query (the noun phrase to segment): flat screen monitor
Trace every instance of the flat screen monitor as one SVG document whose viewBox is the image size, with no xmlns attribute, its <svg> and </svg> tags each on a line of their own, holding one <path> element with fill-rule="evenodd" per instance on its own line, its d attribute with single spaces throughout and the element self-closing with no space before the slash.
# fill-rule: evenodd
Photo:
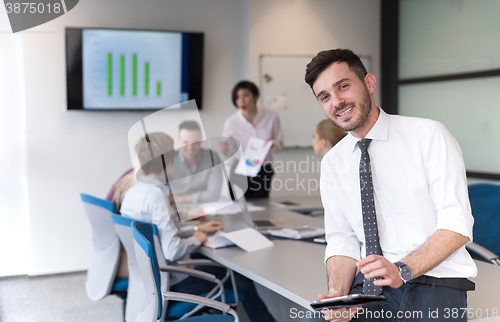
<svg viewBox="0 0 500 322">
<path fill-rule="evenodd" d="M 66 28 L 67 98 L 67 110 L 159 110 L 192 99 L 196 101 L 198 109 L 202 109 L 202 88 L 204 33 L 169 31 L 89 28 Z"/>
</svg>

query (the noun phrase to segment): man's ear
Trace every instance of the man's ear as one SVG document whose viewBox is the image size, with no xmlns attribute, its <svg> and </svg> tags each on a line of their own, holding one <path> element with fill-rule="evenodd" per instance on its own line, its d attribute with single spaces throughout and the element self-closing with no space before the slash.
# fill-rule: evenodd
<svg viewBox="0 0 500 322">
<path fill-rule="evenodd" d="M 365 77 L 364 82 L 366 86 L 368 89 L 369 93 L 373 93 L 375 91 L 376 87 L 376 82 L 377 84 L 376 78 L 372 73 L 368 73 Z"/>
</svg>

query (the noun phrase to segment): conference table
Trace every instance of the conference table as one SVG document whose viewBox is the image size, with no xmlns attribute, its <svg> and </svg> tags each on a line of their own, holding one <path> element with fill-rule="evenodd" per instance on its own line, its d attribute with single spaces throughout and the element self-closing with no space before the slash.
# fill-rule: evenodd
<svg viewBox="0 0 500 322">
<path fill-rule="evenodd" d="M 306 309 L 310 310 L 309 302 L 317 299 L 318 294 L 327 292 L 327 281 L 325 267 L 323 263 L 325 244 L 307 242 L 288 239 L 272 239 L 274 247 L 264 249 L 252 252 L 246 252 L 238 247 L 229 247 L 216 249 L 201 247 L 200 252 L 204 255 L 255 281 L 265 287 L 291 300 Z M 267 207 L 265 211 L 257 211 L 251 213 L 254 220 L 258 219 L 281 218 L 287 219 L 294 225 L 298 226 L 307 225 L 315 227 L 323 227 L 323 216 L 308 216 L 292 211 L 302 209 L 321 208 L 320 196 L 308 196 L 306 197 L 299 197 L 252 201 L 254 205 Z M 226 230 L 230 231 L 248 227 L 245 223 L 241 214 L 235 215 L 213 216 L 209 219 L 222 221 Z M 286 201 L 292 201 L 299 204 L 295 206 L 278 207 L 271 204 L 274 202 Z"/>
<path fill-rule="evenodd" d="M 222 264 L 296 303 L 305 309 L 311 310 L 309 303 L 317 299 L 318 294 L 327 294 L 327 280 L 324 262 L 324 244 L 288 239 L 271 239 L 275 246 L 253 252 L 246 252 L 237 246 L 215 249 L 204 246 L 200 248 L 200 252 L 213 260 Z M 489 318 L 483 321 L 496 321 L 500 313 L 500 298 L 498 294 L 500 287 L 500 267 L 480 261 L 475 261 L 478 268 L 478 276 L 472 279 L 476 284 L 476 291 L 468 293 L 468 308 L 474 311 L 474 317 L 470 320 Z M 320 196 L 304 196 L 299 197 L 252 201 L 255 205 L 267 207 L 264 211 L 251 212 L 253 219 L 284 218 L 297 226 L 307 225 L 315 227 L 323 227 L 324 216 L 310 216 L 297 213 L 302 209 L 316 209 L 321 208 Z M 226 229 L 230 231 L 247 227 L 241 214 L 226 216 L 210 216 L 210 219 L 222 221 Z M 273 202 L 292 201 L 299 204 L 294 206 L 276 207 Z"/>
</svg>

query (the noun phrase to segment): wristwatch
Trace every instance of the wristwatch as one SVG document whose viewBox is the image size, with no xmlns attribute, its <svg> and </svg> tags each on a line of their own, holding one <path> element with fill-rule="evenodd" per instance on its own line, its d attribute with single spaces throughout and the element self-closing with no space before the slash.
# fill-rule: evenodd
<svg viewBox="0 0 500 322">
<path fill-rule="evenodd" d="M 410 267 L 405 264 L 405 263 L 399 261 L 394 263 L 398 267 L 400 271 L 399 273 L 400 277 L 404 284 L 411 281 L 413 278 L 413 273 Z"/>
</svg>

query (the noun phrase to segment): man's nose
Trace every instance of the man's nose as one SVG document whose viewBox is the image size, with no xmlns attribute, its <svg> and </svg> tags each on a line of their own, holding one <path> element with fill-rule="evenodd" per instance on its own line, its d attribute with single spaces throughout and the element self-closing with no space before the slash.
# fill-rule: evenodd
<svg viewBox="0 0 500 322">
<path fill-rule="evenodd" d="M 331 97 L 331 103 L 333 104 L 333 108 L 335 109 L 339 109 L 342 108 L 345 102 L 344 98 L 338 95 L 333 94 Z"/>
</svg>

